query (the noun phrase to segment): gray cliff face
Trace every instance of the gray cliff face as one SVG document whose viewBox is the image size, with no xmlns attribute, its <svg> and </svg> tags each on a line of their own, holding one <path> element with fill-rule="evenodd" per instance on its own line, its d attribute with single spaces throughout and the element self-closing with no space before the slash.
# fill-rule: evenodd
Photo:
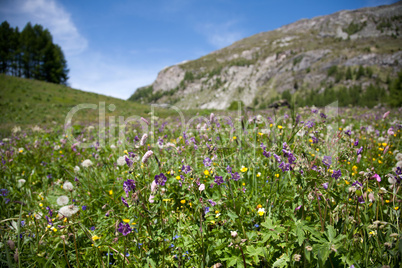
<svg viewBox="0 0 402 268">
<path fill-rule="evenodd" d="M 199 59 L 168 67 L 161 71 L 152 86 L 153 94 L 157 94 L 156 103 L 171 103 L 184 109 L 201 108 L 226 109 L 233 101 L 240 100 L 248 106 L 257 106 L 267 102 L 272 98 L 279 95 L 286 90 L 299 93 L 309 89 L 319 89 L 331 84 L 337 86 L 349 86 L 359 83 L 364 86 L 374 83 L 385 84 L 386 76 L 394 76 L 400 70 L 402 62 L 402 41 L 401 37 L 402 23 L 402 1 L 392 5 L 348 11 L 341 11 L 330 15 L 317 17 L 312 19 L 304 19 L 269 32 L 260 33 L 236 42 L 230 46 L 214 52 Z M 335 65 L 341 70 L 348 68 L 355 70 L 360 66 L 373 68 L 373 75 L 358 81 L 337 79 L 328 75 L 328 70 Z"/>
</svg>

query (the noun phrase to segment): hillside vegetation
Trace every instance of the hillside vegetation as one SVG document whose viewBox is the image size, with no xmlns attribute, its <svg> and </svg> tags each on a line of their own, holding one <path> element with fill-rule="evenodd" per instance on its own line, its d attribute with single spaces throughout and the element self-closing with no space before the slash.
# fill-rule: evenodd
<svg viewBox="0 0 402 268">
<path fill-rule="evenodd" d="M 144 105 L 94 93 L 86 92 L 68 87 L 64 85 L 60 85 L 34 80 L 14 77 L 0 74 L 0 104 L 2 115 L 0 118 L 0 128 L 7 129 L 15 125 L 32 125 L 64 124 L 66 116 L 71 109 L 79 104 L 87 103 L 98 105 L 98 109 L 84 109 L 80 110 L 74 115 L 73 124 L 92 123 L 96 123 L 99 117 L 99 103 L 104 101 L 106 106 L 105 110 L 106 120 L 106 124 L 108 121 L 108 116 L 116 115 L 116 122 L 118 122 L 118 116 L 124 116 L 124 118 L 135 115 L 139 116 L 143 116 L 151 111 L 150 105 Z M 108 109 L 110 104 L 115 104 L 115 110 L 111 111 Z"/>
<path fill-rule="evenodd" d="M 402 26 L 402 1 L 392 5 L 342 11 L 329 15 L 308 19 L 304 19 L 272 31 L 260 33 L 238 41 L 231 45 L 195 60 L 189 61 L 163 69 L 152 84 L 139 89 L 129 99 L 141 103 L 170 103 L 186 109 L 201 108 L 227 109 L 234 101 L 241 100 L 248 106 L 262 109 L 281 97 L 283 93 L 294 96 L 300 106 L 314 104 L 320 106 L 326 105 L 326 97 L 321 96 L 312 103 L 310 95 L 342 96 L 353 95 L 365 95 L 371 98 L 367 103 L 356 100 L 342 103 L 355 105 L 372 107 L 379 103 L 388 102 L 384 96 L 389 93 L 392 80 L 396 78 L 401 69 L 402 58 L 400 30 Z"/>
</svg>

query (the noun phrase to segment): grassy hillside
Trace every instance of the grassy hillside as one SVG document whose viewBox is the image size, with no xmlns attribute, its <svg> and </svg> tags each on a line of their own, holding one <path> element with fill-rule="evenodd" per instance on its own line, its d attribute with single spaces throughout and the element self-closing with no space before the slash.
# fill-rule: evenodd
<svg viewBox="0 0 402 268">
<path fill-rule="evenodd" d="M 135 115 L 140 116 L 146 116 L 151 110 L 151 106 L 139 104 L 115 98 L 70 88 L 71 87 L 44 82 L 3 75 L 0 76 L 0 104 L 1 110 L 0 125 L 0 129 L 9 129 L 16 125 L 21 126 L 27 126 L 57 124 L 64 124 L 66 116 L 71 109 L 79 104 L 86 103 L 99 105 L 100 102 L 105 102 L 106 107 L 105 112 L 107 124 L 108 117 L 112 115 L 116 116 L 116 122 L 118 122 L 118 116 L 124 116 L 124 118 Z M 98 122 L 99 114 L 99 109 L 81 109 L 73 116 L 73 124 L 81 124 Z M 108 110 L 110 104 L 115 104 L 115 110 L 112 112 Z M 163 111 L 159 109 L 158 111 L 164 114 L 169 114 L 169 110 Z"/>
</svg>

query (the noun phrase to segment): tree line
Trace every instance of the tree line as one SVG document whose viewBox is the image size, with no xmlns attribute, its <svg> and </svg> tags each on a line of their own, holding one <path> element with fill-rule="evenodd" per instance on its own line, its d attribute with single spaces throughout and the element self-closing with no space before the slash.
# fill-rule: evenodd
<svg viewBox="0 0 402 268">
<path fill-rule="evenodd" d="M 5 20 L 0 26 L 0 73 L 4 73 L 9 75 L 34 79 L 60 84 L 66 84 L 68 79 L 68 74 L 67 63 L 62 50 L 60 46 L 53 43 L 53 39 L 51 34 L 48 29 L 44 29 L 43 26 L 36 24 L 33 26 L 29 21 L 20 33 L 18 27 L 14 28 Z"/>
</svg>

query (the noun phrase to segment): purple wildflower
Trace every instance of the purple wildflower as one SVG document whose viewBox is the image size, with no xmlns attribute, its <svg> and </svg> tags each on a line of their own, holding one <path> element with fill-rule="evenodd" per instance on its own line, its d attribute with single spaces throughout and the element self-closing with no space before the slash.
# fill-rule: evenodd
<svg viewBox="0 0 402 268">
<path fill-rule="evenodd" d="M 239 179 L 241 178 L 239 173 L 237 172 L 230 174 L 232 175 L 231 179 L 235 181 L 241 180 Z"/>
<path fill-rule="evenodd" d="M 82 209 L 84 212 L 87 208 L 87 206 L 85 204 L 83 207 L 82 205 Z"/>
<path fill-rule="evenodd" d="M 206 157 L 203 161 L 205 167 L 210 167 L 212 163 L 212 160 L 211 159 L 207 157 L 207 159 Z"/>
<path fill-rule="evenodd" d="M 280 163 L 279 168 L 281 168 L 283 172 L 289 171 L 290 169 L 290 165 L 289 163 L 281 162 L 281 165 Z"/>
<path fill-rule="evenodd" d="M 159 185 L 164 186 L 167 180 L 167 177 L 162 173 L 158 174 L 160 175 L 155 175 L 155 182 Z"/>
<path fill-rule="evenodd" d="M 320 117 L 324 119 L 328 118 L 327 117 L 324 113 L 320 113 Z"/>
<path fill-rule="evenodd" d="M 213 206 L 217 205 L 216 204 L 216 202 L 215 202 L 211 199 L 209 199 L 208 202 Z"/>
<path fill-rule="evenodd" d="M 120 221 L 118 231 L 124 235 L 122 236 L 126 236 L 130 233 L 131 233 L 132 230 L 127 222 L 127 224 L 125 224 L 121 222 Z"/>
<path fill-rule="evenodd" d="M 7 189 L 0 189 L 0 196 L 7 196 L 9 192 Z"/>
<path fill-rule="evenodd" d="M 357 151 L 357 155 L 360 155 L 361 154 L 363 150 L 363 146 L 361 146 Z"/>
<path fill-rule="evenodd" d="M 329 168 L 332 163 L 332 161 L 331 156 L 324 156 L 323 160 L 322 161 L 323 164 Z"/>
<path fill-rule="evenodd" d="M 273 155 L 276 161 L 278 162 L 282 161 L 281 160 L 280 156 L 279 156 L 274 153 L 273 154 Z"/>
<path fill-rule="evenodd" d="M 325 183 L 322 184 L 322 185 L 325 190 L 329 189 L 328 188 L 329 183 L 327 182 Z"/>
<path fill-rule="evenodd" d="M 136 185 L 135 186 L 135 181 L 131 179 L 129 179 L 123 183 L 123 188 L 126 194 L 126 198 L 127 197 L 129 196 L 129 192 L 131 191 L 135 191 Z"/>
<path fill-rule="evenodd" d="M 218 185 L 222 184 L 224 181 L 223 182 L 223 177 L 221 176 L 215 176 L 215 178 L 214 182 Z"/>
<path fill-rule="evenodd" d="M 351 136 L 352 133 L 351 130 L 346 130 L 345 133 L 346 135 Z"/>
<path fill-rule="evenodd" d="M 355 143 L 354 141 L 354 146 L 358 146 L 359 142 L 359 139 L 356 139 Z"/>
<path fill-rule="evenodd" d="M 334 170 L 331 177 L 337 179 L 335 180 L 339 179 L 340 176 L 341 178 L 342 173 L 341 175 L 341 171 L 339 168 L 338 170 Z"/>
<path fill-rule="evenodd" d="M 191 166 L 187 165 L 188 166 L 183 165 L 182 167 L 182 171 L 186 174 L 190 173 L 192 170 Z"/>
<path fill-rule="evenodd" d="M 121 197 L 121 200 L 126 207 L 128 208 L 129 206 L 127 202 L 124 198 L 125 197 Z M 108 212 L 107 215 L 108 217 Z"/>
<path fill-rule="evenodd" d="M 207 206 L 205 209 L 205 214 L 207 214 L 210 210 L 209 206 L 208 208 Z"/>
<path fill-rule="evenodd" d="M 232 168 L 228 165 L 226 169 L 228 173 L 231 173 L 232 172 Z"/>
<path fill-rule="evenodd" d="M 271 152 L 268 151 L 268 153 L 265 149 L 263 152 L 263 155 L 267 158 L 271 157 Z"/>
<path fill-rule="evenodd" d="M 355 181 L 352 185 L 352 186 L 356 186 L 356 185 L 360 187 L 364 186 L 361 184 L 363 183 L 358 182 L 360 181 Z"/>
</svg>

